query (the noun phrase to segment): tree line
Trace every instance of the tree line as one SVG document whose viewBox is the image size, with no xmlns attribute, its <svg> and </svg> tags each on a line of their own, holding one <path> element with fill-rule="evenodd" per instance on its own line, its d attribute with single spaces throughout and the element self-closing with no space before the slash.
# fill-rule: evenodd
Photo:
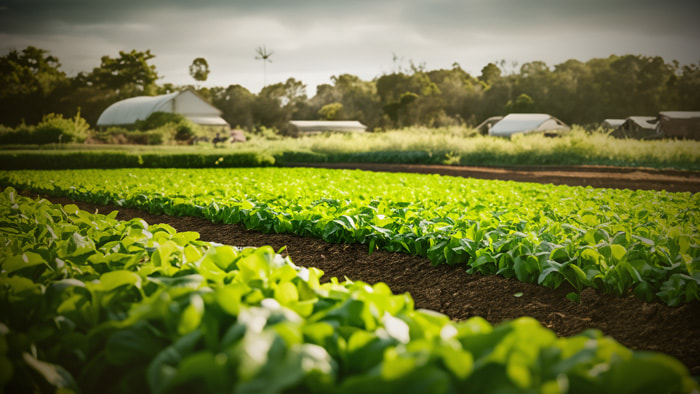
<svg viewBox="0 0 700 394">
<path fill-rule="evenodd" d="M 117 57 L 103 56 L 99 67 L 72 77 L 62 71 L 59 59 L 45 50 L 30 46 L 20 51 L 14 50 L 0 58 L 0 124 L 13 127 L 22 123 L 34 124 L 50 113 L 74 116 L 78 111 L 93 127 L 102 110 L 116 101 L 135 96 L 164 94 L 187 88 L 192 89 L 222 111 L 222 116 L 231 126 L 251 130 L 263 127 L 284 131 L 290 119 L 359 120 L 371 129 L 415 126 L 475 125 L 488 117 L 515 112 L 547 112 L 570 124 L 594 125 L 606 118 L 623 118 L 633 115 L 654 115 L 663 110 L 700 110 L 700 64 L 680 65 L 677 61 L 666 62 L 663 58 L 637 55 L 613 56 L 582 61 L 571 59 L 551 67 L 539 60 L 507 68 L 505 61 L 489 63 L 481 69 L 480 75 L 474 76 L 465 71 L 456 63 L 449 69 L 427 70 L 424 65 L 397 66 L 393 71 L 370 80 L 347 74 L 332 76 L 329 83 L 318 86 L 314 95 L 308 96 L 304 82 L 291 78 L 284 82 L 266 85 L 257 95 L 238 84 L 212 88 L 158 84 L 159 75 L 154 65 L 148 63 L 156 56 L 149 51 L 120 51 Z M 196 81 L 205 80 L 208 73 L 206 59 L 196 58 L 189 71 Z"/>
</svg>

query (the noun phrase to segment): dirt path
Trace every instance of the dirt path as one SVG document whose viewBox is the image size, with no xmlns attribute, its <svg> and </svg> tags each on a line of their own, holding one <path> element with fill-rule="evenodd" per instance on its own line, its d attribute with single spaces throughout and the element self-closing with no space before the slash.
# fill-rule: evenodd
<svg viewBox="0 0 700 394">
<path fill-rule="evenodd" d="M 559 335 L 567 336 L 576 334 L 586 329 L 597 328 L 632 349 L 657 351 L 672 355 L 685 363 L 694 375 L 700 375 L 700 301 L 674 308 L 658 303 L 646 303 L 632 296 L 621 298 L 600 294 L 592 290 L 583 291 L 580 304 L 569 301 L 564 296 L 572 290 L 566 286 L 553 290 L 496 276 L 468 275 L 462 267 L 446 266 L 432 267 L 427 259 L 400 253 L 376 252 L 370 256 L 365 245 L 330 244 L 320 240 L 284 234 L 264 234 L 235 225 L 214 224 L 205 219 L 154 215 L 141 211 L 113 206 L 103 206 L 69 200 L 64 198 L 49 198 L 52 202 L 64 204 L 75 203 L 82 209 L 106 214 L 114 210 L 120 211 L 117 218 L 124 220 L 139 217 L 151 224 L 168 223 L 179 231 L 197 231 L 203 240 L 239 246 L 257 246 L 270 245 L 277 250 L 283 247 L 297 265 L 321 268 L 326 274 L 323 278 L 337 277 L 374 283 L 379 281 L 387 283 L 395 293 L 411 292 L 417 308 L 426 308 L 444 313 L 457 321 L 480 315 L 493 323 L 524 316 L 531 316 Z"/>
<path fill-rule="evenodd" d="M 638 168 L 599 166 L 537 166 L 504 168 L 409 164 L 355 163 L 307 163 L 292 166 L 343 169 L 358 169 L 372 171 L 425 173 L 486 179 L 508 180 L 560 185 L 581 186 L 589 186 L 603 188 L 609 188 L 653 190 L 665 190 L 671 192 L 691 192 L 695 193 L 700 191 L 700 172 L 677 170 L 663 170 L 648 168 Z"/>
</svg>

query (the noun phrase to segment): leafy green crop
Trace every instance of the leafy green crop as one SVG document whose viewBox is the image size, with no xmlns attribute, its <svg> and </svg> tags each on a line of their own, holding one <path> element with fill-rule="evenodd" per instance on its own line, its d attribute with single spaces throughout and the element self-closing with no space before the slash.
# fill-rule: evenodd
<svg viewBox="0 0 700 394">
<path fill-rule="evenodd" d="M 8 392 L 205 393 L 224 392 L 249 393 L 309 392 L 314 393 L 460 392 L 635 393 L 690 392 L 699 388 L 681 362 L 660 353 L 633 352 L 593 329 L 569 338 L 559 338 L 531 318 L 522 318 L 494 327 L 479 317 L 455 324 L 444 315 L 414 308 L 409 294 L 394 295 L 386 285 L 334 280 L 320 284 L 321 270 L 297 267 L 267 247 L 242 249 L 199 241 L 197 233 L 178 233 L 166 225 L 148 226 L 141 218 L 122 223 L 109 216 L 88 214 L 72 205 L 61 206 L 18 196 L 10 187 L 0 195 L 0 241 L 3 245 L 0 262 L 0 391 Z"/>
<path fill-rule="evenodd" d="M 469 273 L 496 274 L 555 288 L 568 281 L 578 292 L 587 286 L 618 295 L 633 293 L 646 300 L 659 299 L 673 306 L 700 299 L 700 196 L 683 193 L 584 188 L 456 178 L 433 175 L 393 174 L 342 170 L 258 168 L 254 169 L 149 169 L 50 171 L 21 171 L 0 173 L 0 183 L 98 203 L 112 203 L 166 214 L 199 216 L 223 223 L 241 223 L 250 228 L 267 232 L 290 233 L 321 238 L 330 242 L 365 243 L 370 252 L 378 248 L 427 256 L 435 264 L 465 264 Z"/>
</svg>

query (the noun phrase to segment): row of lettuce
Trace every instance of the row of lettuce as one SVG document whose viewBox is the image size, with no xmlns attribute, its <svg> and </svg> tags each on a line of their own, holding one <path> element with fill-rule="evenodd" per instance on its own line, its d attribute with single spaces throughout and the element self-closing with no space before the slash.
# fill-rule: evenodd
<svg viewBox="0 0 700 394">
<path fill-rule="evenodd" d="M 479 317 L 456 323 L 435 312 L 414 309 L 410 294 L 394 295 L 386 285 L 332 280 L 321 284 L 321 270 L 298 267 L 268 247 L 243 249 L 199 241 L 197 232 L 177 232 L 167 225 L 149 225 L 142 220 L 116 221 L 116 211 L 106 216 L 83 212 L 73 205 L 62 206 L 18 196 L 12 187 L 0 194 L 0 270 L 0 392 L 75 392 L 132 393 L 204 392 L 267 393 L 289 392 L 346 393 L 420 393 L 516 392 L 577 393 L 691 392 L 699 388 L 680 361 L 659 353 L 631 351 L 595 329 L 562 339 L 529 317 L 492 326 Z"/>
<path fill-rule="evenodd" d="M 150 212 L 204 217 L 219 223 L 238 223 L 263 232 L 289 233 L 320 238 L 330 242 L 366 244 L 370 253 L 377 248 L 426 256 L 435 264 L 461 264 L 471 273 L 496 274 L 553 288 L 568 282 L 575 290 L 569 297 L 576 300 L 577 293 L 587 287 L 618 295 L 634 294 L 646 300 L 660 300 L 670 305 L 678 305 L 700 299 L 700 196 L 696 194 L 585 188 L 457 178 L 433 175 L 397 174 L 300 168 L 250 168 L 246 169 L 144 169 L 45 171 L 10 171 L 0 173 L 0 184 L 97 203 L 139 208 Z"/>
</svg>

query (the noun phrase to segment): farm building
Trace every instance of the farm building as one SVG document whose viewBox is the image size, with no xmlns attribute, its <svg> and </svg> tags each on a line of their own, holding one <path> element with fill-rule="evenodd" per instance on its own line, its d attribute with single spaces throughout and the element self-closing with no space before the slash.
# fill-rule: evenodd
<svg viewBox="0 0 700 394">
<path fill-rule="evenodd" d="M 543 133 L 546 135 L 556 135 L 560 132 L 570 130 L 570 127 L 558 119 L 548 114 L 538 114 L 530 113 L 526 114 L 514 113 L 506 116 L 501 120 L 494 124 L 489 131 L 489 135 L 508 138 L 515 134 L 536 133 Z"/>
<path fill-rule="evenodd" d="M 308 134 L 314 134 L 324 132 L 366 132 L 367 127 L 358 121 L 326 121 L 304 120 L 292 120 L 290 123 L 290 128 L 293 133 L 301 135 Z"/>
<path fill-rule="evenodd" d="M 194 123 L 205 126 L 229 127 L 228 123 L 221 117 L 221 111 L 211 105 L 192 91 L 186 90 L 184 91 L 156 96 L 138 96 L 116 102 L 103 111 L 97 121 L 97 126 L 122 126 L 131 125 L 140 120 L 144 120 L 155 112 L 179 113 Z"/>
<path fill-rule="evenodd" d="M 488 133 L 493 125 L 499 121 L 503 119 L 503 116 L 493 116 L 488 118 L 475 127 L 476 130 L 481 134 L 488 134 Z"/>
<path fill-rule="evenodd" d="M 608 119 L 604 119 L 600 126 L 602 129 L 606 129 L 608 130 L 613 129 L 613 130 L 621 126 L 625 121 L 625 119 L 614 119 L 610 118 Z"/>
<path fill-rule="evenodd" d="M 616 128 L 610 135 L 617 138 L 647 139 L 658 138 L 656 128 L 657 122 L 656 117 L 644 116 L 631 116 L 626 118 L 622 125 Z"/>
<path fill-rule="evenodd" d="M 656 131 L 660 137 L 673 138 L 700 140 L 700 111 L 667 111 L 665 112 L 660 112 L 657 118 L 658 121 Z"/>
</svg>

